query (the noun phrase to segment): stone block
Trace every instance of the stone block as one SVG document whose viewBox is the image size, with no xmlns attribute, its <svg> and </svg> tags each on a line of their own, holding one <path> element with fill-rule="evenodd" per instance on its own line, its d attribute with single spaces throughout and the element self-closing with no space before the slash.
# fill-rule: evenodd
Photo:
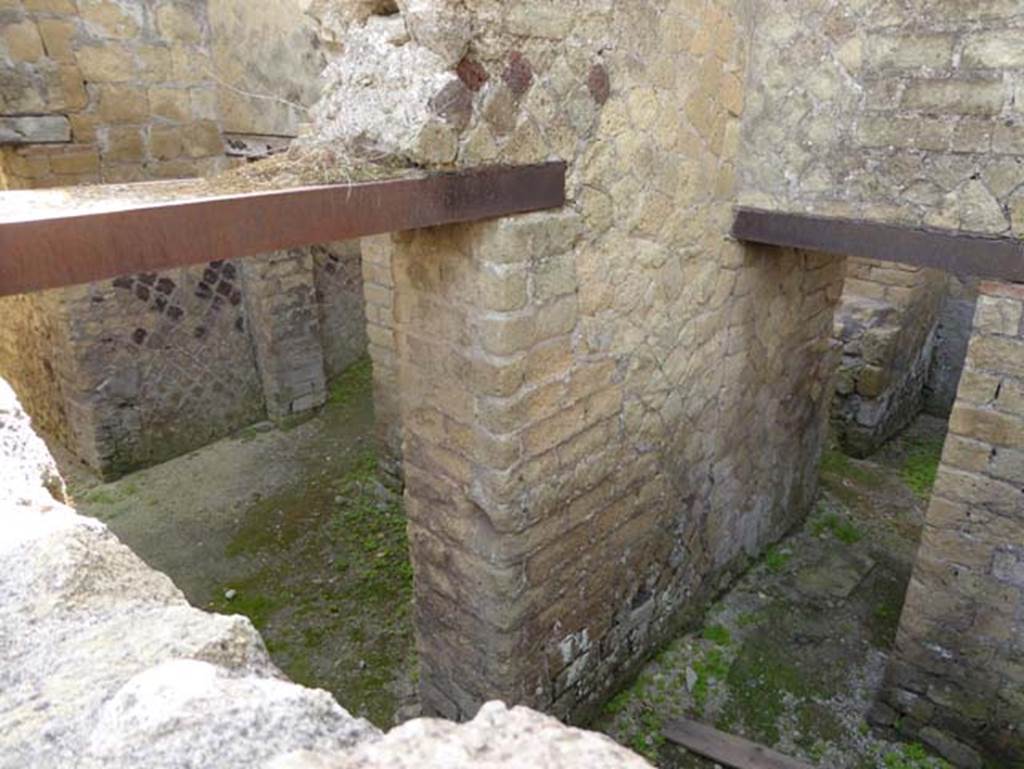
<svg viewBox="0 0 1024 769">
<path fill-rule="evenodd" d="M 917 79 L 910 83 L 903 96 L 903 107 L 929 113 L 953 115 L 978 115 L 995 116 L 1001 112 L 1007 99 L 1007 94 L 1002 80 L 960 80 L 938 79 Z"/>
<path fill-rule="evenodd" d="M 994 403 L 1001 386 L 1002 378 L 997 375 L 984 373 L 968 368 L 963 373 L 960 381 L 958 399 L 964 403 L 982 406 Z"/>
<path fill-rule="evenodd" d="M 66 116 L 38 116 L 6 117 L 0 116 L 0 144 L 36 144 L 69 142 L 71 138 L 71 124 Z"/>
<path fill-rule="evenodd" d="M 884 300 L 885 296 L 885 287 L 873 281 L 853 278 L 847 278 L 845 285 L 844 290 L 855 295 L 876 300 Z"/>
<path fill-rule="evenodd" d="M 88 104 L 89 99 L 82 74 L 78 67 L 70 65 L 61 65 L 58 72 L 61 94 L 60 109 L 73 112 L 84 109 Z"/>
<path fill-rule="evenodd" d="M 958 435 L 949 435 L 946 440 L 942 458 L 943 462 L 959 469 L 980 474 L 987 472 L 993 450 L 990 444 L 964 438 Z"/>
<path fill-rule="evenodd" d="M 1011 447 L 1024 445 L 1024 420 L 994 411 L 961 404 L 957 404 L 950 418 L 950 430 L 955 434 L 999 446 Z"/>
<path fill-rule="evenodd" d="M 75 142 L 81 144 L 90 144 L 96 142 L 97 138 L 97 132 L 98 120 L 96 116 L 89 114 L 80 113 L 69 116 L 72 136 Z"/>
<path fill-rule="evenodd" d="M 173 79 L 182 82 L 196 83 L 210 81 L 213 71 L 209 55 L 199 48 L 178 44 L 172 44 L 170 51 L 171 57 L 172 75 Z"/>
<path fill-rule="evenodd" d="M 37 20 L 37 26 L 43 41 L 47 55 L 58 62 L 70 63 L 75 61 L 75 52 L 74 45 L 78 30 L 76 22 L 66 19 L 41 18 Z"/>
<path fill-rule="evenodd" d="M 491 354 L 501 356 L 510 355 L 527 350 L 533 345 L 537 338 L 536 333 L 536 319 L 531 315 L 503 315 L 492 317 L 488 317 L 479 321 L 479 329 L 484 350 Z"/>
<path fill-rule="evenodd" d="M 576 293 L 578 286 L 575 265 L 575 259 L 573 253 L 550 257 L 540 261 L 536 266 L 532 274 L 533 286 L 533 301 L 542 303 L 561 296 Z"/>
<path fill-rule="evenodd" d="M 153 125 L 149 130 L 149 152 L 153 158 L 162 161 L 172 160 L 181 156 L 184 150 L 184 142 L 183 129 L 179 126 Z"/>
<path fill-rule="evenodd" d="M 146 90 L 137 86 L 104 84 L 98 87 L 98 113 L 101 120 L 111 124 L 122 123 L 135 123 L 140 124 L 148 122 L 150 115 L 150 105 Z"/>
<path fill-rule="evenodd" d="M 197 120 L 212 121 L 218 120 L 218 109 L 217 92 L 212 88 L 192 88 L 190 94 L 192 117 Z"/>
<path fill-rule="evenodd" d="M 856 389 L 857 393 L 865 397 L 872 398 L 878 397 L 884 390 L 888 384 L 889 378 L 888 371 L 880 366 L 869 365 L 862 368 L 857 377 Z"/>
<path fill-rule="evenodd" d="M 103 144 L 103 159 L 117 162 L 139 162 L 145 159 L 145 142 L 143 136 L 142 129 L 134 127 L 116 126 L 106 129 L 105 140 Z"/>
<path fill-rule="evenodd" d="M 168 82 L 172 76 L 172 62 L 170 48 L 154 45 L 152 46 L 141 46 L 136 49 L 136 57 L 139 77 L 146 82 L 156 84 Z M 152 91 L 150 95 L 152 100 Z"/>
<path fill-rule="evenodd" d="M 83 147 L 72 151 L 51 155 L 50 160 L 51 169 L 55 174 L 66 175 L 85 175 L 98 173 L 100 169 L 99 153 L 96 148 Z"/>
<path fill-rule="evenodd" d="M 570 407 L 565 408 L 526 430 L 523 436 L 525 450 L 529 456 L 537 456 L 547 452 L 581 432 L 588 426 L 586 404 L 583 400 Z"/>
<path fill-rule="evenodd" d="M 79 0 L 79 11 L 81 16 L 97 34 L 103 37 L 119 39 L 132 39 L 139 33 L 139 19 L 129 11 L 130 5 L 121 5 L 111 0 Z M 141 6 L 138 11 L 141 15 Z"/>
<path fill-rule="evenodd" d="M 8 57 L 15 63 L 24 62 L 36 62 L 44 58 L 46 54 L 41 37 L 35 23 L 31 19 L 18 22 L 3 24 L 0 28 L 0 43 L 6 51 Z"/>
<path fill-rule="evenodd" d="M 505 266 L 491 265 L 482 268 L 479 273 L 479 298 L 483 308 L 495 311 L 512 311 L 521 309 L 526 305 L 528 294 L 527 273 L 525 269 Z"/>
<path fill-rule="evenodd" d="M 504 218 L 480 227 L 476 232 L 475 255 L 483 261 L 499 264 L 538 259 L 566 253 L 572 248 L 582 231 L 582 223 L 577 213 L 569 211 L 565 212 L 529 214 L 524 216 Z"/>
<path fill-rule="evenodd" d="M 1005 337 L 985 336 L 974 336 L 971 341 L 968 351 L 968 365 L 973 368 L 984 371 L 1003 373 L 1024 380 L 1024 340 Z"/>
<path fill-rule="evenodd" d="M 1001 69 L 1024 68 L 1024 45 L 1016 30 L 1003 30 L 972 33 L 965 36 L 962 57 L 963 65 L 967 67 Z"/>
<path fill-rule="evenodd" d="M 983 119 L 963 118 L 953 126 L 952 135 L 949 147 L 952 152 L 987 154 L 992 150 L 993 137 L 996 127 L 991 121 Z"/>
<path fill-rule="evenodd" d="M 224 142 L 218 125 L 212 121 L 200 121 L 184 127 L 183 138 L 185 152 L 191 157 L 198 158 L 224 154 Z"/>
<path fill-rule="evenodd" d="M 6 171 L 15 176 L 30 179 L 41 179 L 51 175 L 51 170 L 48 155 L 36 153 L 27 153 L 15 152 L 6 156 Z"/>
<path fill-rule="evenodd" d="M 102 179 L 104 183 L 111 184 L 122 184 L 146 181 L 151 180 L 145 169 L 137 163 L 121 163 L 109 162 L 105 160 L 102 166 Z"/>
<path fill-rule="evenodd" d="M 956 766 L 962 769 L 982 769 L 983 763 L 981 756 L 977 751 L 944 732 L 934 727 L 926 727 L 920 731 L 921 741 L 949 760 Z"/>
<path fill-rule="evenodd" d="M 64 16 L 72 16 L 78 12 L 73 0 L 22 0 L 22 4 L 27 11 L 49 13 Z"/>
<path fill-rule="evenodd" d="M 997 153 L 1014 155 L 1024 153 L 1024 124 L 1008 121 L 997 123 L 994 128 L 992 149 Z"/>
<path fill-rule="evenodd" d="M 128 81 L 134 79 L 136 72 L 133 52 L 124 45 L 111 43 L 100 46 L 81 47 L 77 52 L 78 65 L 85 79 L 90 82 L 103 83 Z"/>
<path fill-rule="evenodd" d="M 991 451 L 990 474 L 995 477 L 1010 482 L 1024 482 L 1024 451 L 1008 448 L 1002 448 Z"/>
<path fill-rule="evenodd" d="M 160 86 L 149 88 L 148 97 L 153 116 L 180 123 L 191 122 L 191 98 L 190 91 L 185 88 Z"/>
<path fill-rule="evenodd" d="M 886 69 L 919 68 L 941 69 L 951 66 L 955 39 L 952 34 L 912 35 L 890 35 L 877 34 L 869 36 L 865 51 L 865 66 Z"/>
<path fill-rule="evenodd" d="M 967 505 L 979 510 L 1006 516 L 1016 516 L 1024 501 L 1021 491 L 1010 484 L 989 477 L 957 470 L 947 465 L 941 465 L 933 493 L 950 501 Z"/>
<path fill-rule="evenodd" d="M 1015 299 L 999 297 L 981 296 L 978 300 L 975 321 L 977 332 L 984 334 L 1011 336 L 1016 337 L 1020 335 L 1024 318 L 1024 303 Z"/>
<path fill-rule="evenodd" d="M 158 30 L 163 38 L 168 40 L 191 44 L 199 44 L 202 40 L 202 23 L 197 10 L 200 7 L 189 4 L 165 3 L 156 9 L 156 17 Z"/>
</svg>

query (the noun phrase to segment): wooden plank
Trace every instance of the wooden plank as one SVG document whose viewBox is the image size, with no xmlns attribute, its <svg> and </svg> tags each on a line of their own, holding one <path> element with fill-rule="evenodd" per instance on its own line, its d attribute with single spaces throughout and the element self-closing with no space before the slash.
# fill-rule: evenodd
<svg viewBox="0 0 1024 769">
<path fill-rule="evenodd" d="M 815 769 L 811 765 L 797 760 L 745 739 L 719 731 L 706 725 L 687 719 L 679 719 L 667 722 L 663 728 L 663 734 L 668 740 L 689 750 L 733 769 Z"/>
<path fill-rule="evenodd" d="M 1024 243 L 1019 238 L 980 235 L 947 230 L 918 228 L 855 220 L 737 208 L 732 233 L 739 240 L 776 246 L 790 247 L 940 269 L 956 274 L 1024 283 Z"/>
<path fill-rule="evenodd" d="M 564 206 L 565 164 L 551 163 L 536 166 L 491 168 L 367 182 L 205 197 L 174 193 L 181 186 L 152 184 L 140 185 L 136 198 L 123 194 L 133 186 L 112 188 L 108 200 L 97 187 L 43 194 L 13 192 L 0 194 L 0 296 L 96 281 L 132 273 L 145 272 L 259 254 L 265 252 L 390 232 L 479 220 Z"/>
</svg>

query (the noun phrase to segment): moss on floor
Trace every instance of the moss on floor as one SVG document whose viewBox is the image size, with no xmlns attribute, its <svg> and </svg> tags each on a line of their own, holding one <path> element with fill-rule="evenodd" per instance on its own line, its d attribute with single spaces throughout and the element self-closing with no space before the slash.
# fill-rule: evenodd
<svg viewBox="0 0 1024 769">
<path fill-rule="evenodd" d="M 894 639 L 925 506 L 916 478 L 926 479 L 941 441 L 941 423 L 928 423 L 874 460 L 853 460 L 830 450 L 821 467 L 822 493 L 803 530 L 769 549 L 729 593 L 707 611 L 703 626 L 676 638 L 648 663 L 631 685 L 610 701 L 595 726 L 665 769 L 711 769 L 715 764 L 665 741 L 660 732 L 667 719 L 689 717 L 770 746 L 814 765 L 834 769 L 949 769 L 947 764 L 925 753 L 919 746 L 890 742 L 870 729 L 865 719 L 878 690 Z"/>
<path fill-rule="evenodd" d="M 416 667 L 411 616 L 412 578 L 400 485 L 381 468 L 372 436 L 372 367 L 363 359 L 331 384 L 329 403 L 316 417 L 280 430 L 266 423 L 241 432 L 238 436 L 114 483 L 81 490 L 79 509 L 102 519 L 147 561 L 173 578 L 194 604 L 217 612 L 247 615 L 261 632 L 275 663 L 296 682 L 330 690 L 345 708 L 383 727 L 391 727 L 398 711 L 414 712 Z"/>
<path fill-rule="evenodd" d="M 411 617 L 412 577 L 400 490 L 380 469 L 373 450 L 365 450 L 345 474 L 263 500 L 247 515 L 245 524 L 225 550 L 227 556 L 259 565 L 225 585 L 209 607 L 221 613 L 244 613 L 259 628 L 276 662 L 294 681 L 331 690 L 345 707 L 383 727 L 391 726 L 397 707 L 394 679 L 402 674 L 413 645 Z M 318 511 L 310 521 L 310 510 Z"/>
<path fill-rule="evenodd" d="M 909 449 L 902 471 L 904 482 L 922 499 L 928 498 L 935 483 L 943 449 L 943 441 L 932 439 L 915 442 Z"/>
</svg>

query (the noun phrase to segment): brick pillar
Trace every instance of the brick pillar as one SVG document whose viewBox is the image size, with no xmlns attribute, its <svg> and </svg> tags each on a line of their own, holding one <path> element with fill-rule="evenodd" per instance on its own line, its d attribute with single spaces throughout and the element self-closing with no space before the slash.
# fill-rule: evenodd
<svg viewBox="0 0 1024 769">
<path fill-rule="evenodd" d="M 376 363 L 393 339 L 400 402 L 411 554 L 415 573 L 415 607 L 421 676 L 421 698 L 426 712 L 453 718 L 470 718 L 487 699 L 499 698 L 511 703 L 551 705 L 541 680 L 546 667 L 526 626 L 548 607 L 541 576 L 528 574 L 528 557 L 559 534 L 537 523 L 548 510 L 540 499 L 527 506 L 521 495 L 541 473 L 553 474 L 559 458 L 551 448 L 620 408 L 621 393 L 604 397 L 569 392 L 570 336 L 577 322 L 577 302 L 570 250 L 580 227 L 572 213 L 520 217 L 472 227 L 450 227 L 393 236 L 365 250 L 371 273 L 389 249 L 394 283 L 394 329 L 374 331 L 371 309 L 371 345 Z M 368 274 L 368 307 L 391 295 L 375 274 Z M 530 273 L 547 269 L 545 280 L 532 281 Z M 544 453 L 548 468 L 530 461 Z"/>
<path fill-rule="evenodd" d="M 276 421 L 307 412 L 324 404 L 326 400 L 326 381 L 313 276 L 313 259 L 309 249 L 292 249 L 245 260 L 241 262 L 246 306 L 263 386 L 268 416 Z"/>
<path fill-rule="evenodd" d="M 949 432 L 884 691 L 880 717 L 939 751 L 960 767 L 1024 766 L 1024 285 L 983 283 L 965 369 L 961 380 Z"/>
<path fill-rule="evenodd" d="M 649 283 L 642 264 L 658 264 L 659 255 L 626 238 L 597 245 L 583 233 L 579 214 L 567 210 L 404 234 L 375 242 L 368 263 L 389 252 L 392 292 L 379 291 L 379 308 L 391 301 L 393 324 L 370 334 L 376 356 L 393 344 L 402 438 L 423 704 L 428 714 L 467 718 L 488 698 L 523 704 L 575 721 L 586 722 L 642 662 L 759 550 L 786 531 L 810 504 L 833 370 L 829 335 L 842 263 L 807 254 L 748 252 L 729 243 L 720 246 L 733 268 L 694 258 L 694 288 L 683 295 L 683 273 L 662 272 Z M 679 287 L 678 303 L 663 303 L 672 282 Z"/>
<path fill-rule="evenodd" d="M 361 240 L 363 285 L 367 328 L 368 349 L 373 365 L 373 383 L 376 433 L 379 441 L 397 471 L 402 449 L 402 431 L 394 327 L 392 256 L 394 246 L 391 234 Z"/>
</svg>

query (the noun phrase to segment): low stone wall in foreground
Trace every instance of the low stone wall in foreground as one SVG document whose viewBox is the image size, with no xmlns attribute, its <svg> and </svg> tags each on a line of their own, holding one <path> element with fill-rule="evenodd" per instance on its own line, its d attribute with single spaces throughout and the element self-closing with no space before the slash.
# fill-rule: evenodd
<svg viewBox="0 0 1024 769">
<path fill-rule="evenodd" d="M 533 711 L 492 703 L 484 707 L 473 722 L 461 726 L 428 718 L 410 722 L 384 736 L 365 720 L 353 718 L 326 692 L 289 683 L 273 664 L 258 633 L 245 617 L 208 614 L 191 607 L 169 578 L 149 568 L 99 521 L 80 516 L 58 499 L 64 492 L 51 457 L 6 382 L 0 384 L 0 605 L 0 769 L 77 767 L 81 769 L 202 766 L 286 769 L 345 769 L 383 767 L 648 767 L 643 760 L 603 736 L 572 729 Z"/>
</svg>

